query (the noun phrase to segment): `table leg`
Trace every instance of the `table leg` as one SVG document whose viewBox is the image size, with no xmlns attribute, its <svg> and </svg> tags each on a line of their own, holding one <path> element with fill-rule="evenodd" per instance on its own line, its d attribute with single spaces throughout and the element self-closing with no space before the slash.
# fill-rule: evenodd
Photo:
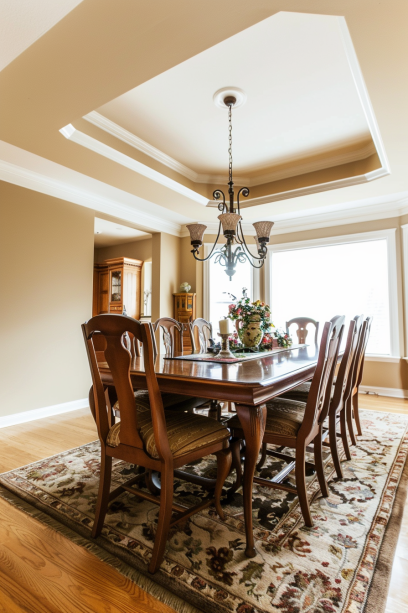
<svg viewBox="0 0 408 613">
<path fill-rule="evenodd" d="M 236 409 L 244 434 L 246 445 L 244 466 L 243 495 L 245 526 L 247 546 L 245 552 L 246 556 L 251 558 L 256 556 L 256 552 L 254 544 L 252 512 L 252 492 L 254 473 L 264 434 L 266 422 L 266 405 L 262 405 L 257 407 L 239 404 L 236 403 Z"/>
</svg>

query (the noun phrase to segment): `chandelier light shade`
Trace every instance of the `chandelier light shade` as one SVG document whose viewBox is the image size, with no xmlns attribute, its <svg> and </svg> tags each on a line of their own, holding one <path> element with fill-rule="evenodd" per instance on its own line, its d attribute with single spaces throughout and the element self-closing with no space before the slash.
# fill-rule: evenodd
<svg viewBox="0 0 408 613">
<path fill-rule="evenodd" d="M 204 258 L 198 257 L 199 249 L 203 242 L 203 237 L 207 226 L 197 223 L 187 225 L 190 235 L 193 255 L 196 260 L 203 262 L 215 256 L 215 263 L 220 263 L 224 268 L 230 280 L 235 273 L 237 264 L 248 262 L 255 268 L 262 268 L 267 255 L 267 245 L 274 222 L 268 221 L 257 222 L 253 224 L 256 232 L 255 238 L 258 256 L 254 256 L 250 251 L 246 243 L 241 223 L 242 219 L 240 212 L 240 196 L 249 197 L 249 189 L 245 187 L 240 188 L 235 202 L 234 186 L 232 172 L 232 107 L 237 103 L 237 98 L 229 92 L 223 100 L 224 105 L 228 110 L 228 135 L 229 174 L 228 187 L 229 203 L 227 204 L 224 192 L 218 189 L 213 192 L 214 201 L 219 201 L 218 208 L 221 213 L 218 217 L 219 223 L 218 233 L 214 244 L 208 256 Z M 225 244 L 215 250 L 222 230 L 226 240 Z"/>
<path fill-rule="evenodd" d="M 242 218 L 240 214 L 234 213 L 224 213 L 217 216 L 221 223 L 224 235 L 225 236 L 228 234 L 236 235 L 237 226 L 239 222 Z"/>
<path fill-rule="evenodd" d="M 253 224 L 253 226 L 256 232 L 259 243 L 269 242 L 271 230 L 275 222 L 265 221 L 261 221 Z"/>
<path fill-rule="evenodd" d="M 202 245 L 204 233 L 207 228 L 207 225 L 196 223 L 186 225 L 189 231 L 192 245 L 198 247 Z"/>
</svg>

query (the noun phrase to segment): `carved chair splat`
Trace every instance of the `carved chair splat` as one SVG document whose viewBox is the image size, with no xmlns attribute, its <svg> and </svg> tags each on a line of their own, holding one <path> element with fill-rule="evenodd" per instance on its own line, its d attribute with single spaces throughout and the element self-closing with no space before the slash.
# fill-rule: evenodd
<svg viewBox="0 0 408 613">
<path fill-rule="evenodd" d="M 314 342 L 316 345 L 318 338 L 319 322 L 307 317 L 296 317 L 286 322 L 286 328 L 288 335 L 290 326 L 297 325 L 296 334 L 298 338 L 298 343 L 302 344 L 306 343 L 306 339 L 309 333 L 307 326 L 308 324 L 312 324 L 315 328 Z"/>
</svg>

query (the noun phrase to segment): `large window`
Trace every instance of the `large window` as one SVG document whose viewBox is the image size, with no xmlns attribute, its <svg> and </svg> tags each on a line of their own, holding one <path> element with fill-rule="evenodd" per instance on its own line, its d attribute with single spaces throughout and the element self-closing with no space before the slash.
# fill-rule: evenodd
<svg viewBox="0 0 408 613">
<path fill-rule="evenodd" d="M 204 317 L 212 323 L 214 336 L 216 340 L 219 329 L 219 320 L 228 315 L 228 305 L 232 303 L 234 297 L 238 298 L 242 296 L 242 292 L 243 288 L 247 288 L 247 295 L 252 299 L 254 290 L 253 277 L 253 269 L 249 262 L 239 263 L 235 274 L 230 281 L 223 267 L 215 262 L 214 258 L 205 263 L 204 274 Z M 211 246 L 206 246 L 207 255 Z"/>
<path fill-rule="evenodd" d="M 269 266 L 270 282 L 269 288 L 273 323 L 284 328 L 286 320 L 299 316 L 308 316 L 323 323 L 337 314 L 344 314 L 348 323 L 357 313 L 374 316 L 367 353 L 382 355 L 397 355 L 398 346 L 395 275 L 395 240 L 393 231 L 381 233 L 369 233 L 353 237 L 346 237 L 272 247 Z"/>
</svg>

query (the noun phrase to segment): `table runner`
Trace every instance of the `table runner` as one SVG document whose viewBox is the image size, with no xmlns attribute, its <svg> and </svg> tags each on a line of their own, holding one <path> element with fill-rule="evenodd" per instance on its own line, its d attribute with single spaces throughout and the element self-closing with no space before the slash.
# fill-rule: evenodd
<svg viewBox="0 0 408 613">
<path fill-rule="evenodd" d="M 257 359 L 281 352 L 306 347 L 306 344 L 297 344 L 286 348 L 280 347 L 267 351 L 262 351 L 250 353 L 241 353 L 237 352 L 233 358 L 218 357 L 218 356 L 208 353 L 204 354 L 194 354 L 171 357 L 166 357 L 164 359 L 197 361 L 215 362 L 226 363 L 234 363 Z"/>
</svg>

